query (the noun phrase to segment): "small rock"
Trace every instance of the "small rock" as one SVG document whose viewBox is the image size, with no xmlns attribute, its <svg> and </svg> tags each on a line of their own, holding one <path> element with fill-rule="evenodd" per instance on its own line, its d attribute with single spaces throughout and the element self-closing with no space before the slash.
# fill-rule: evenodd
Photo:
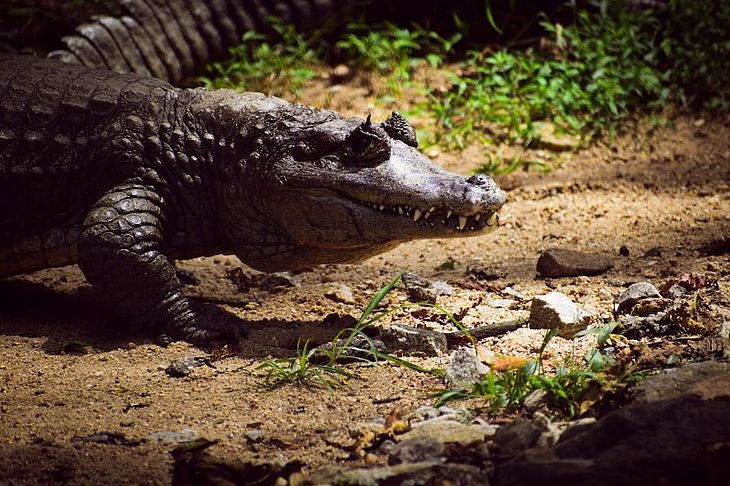
<svg viewBox="0 0 730 486">
<path fill-rule="evenodd" d="M 412 287 L 410 286 L 419 287 L 426 287 L 430 286 L 430 282 L 424 278 L 412 272 L 404 272 L 402 279 L 403 284 L 407 287 Z"/>
<path fill-rule="evenodd" d="M 98 432 L 79 438 L 83 442 L 103 444 L 128 445 L 130 441 L 128 441 L 122 433 L 104 432 Z"/>
<path fill-rule="evenodd" d="M 420 436 L 398 442 L 391 450 L 388 459 L 388 464 L 392 465 L 404 463 L 411 463 L 425 461 L 437 461 L 444 455 L 445 447 L 443 443 L 436 438 L 428 436 Z"/>
<path fill-rule="evenodd" d="M 342 285 L 337 285 L 331 289 L 325 292 L 324 296 L 336 302 L 347 304 L 356 304 L 352 289 L 344 284 L 340 284 Z"/>
<path fill-rule="evenodd" d="M 446 379 L 449 385 L 453 387 L 459 387 L 468 386 L 480 380 L 483 375 L 489 372 L 489 368 L 480 362 L 473 349 L 464 347 L 454 350 L 449 364 L 446 370 Z"/>
<path fill-rule="evenodd" d="M 652 247 L 643 254 L 643 257 L 659 257 L 662 255 L 662 251 L 660 247 Z"/>
<path fill-rule="evenodd" d="M 178 432 L 168 431 L 163 431 L 155 432 L 149 435 L 149 441 L 157 443 L 161 442 L 164 443 L 180 443 L 189 442 L 197 440 L 199 436 L 197 432 L 191 428 L 187 427 Z"/>
<path fill-rule="evenodd" d="M 622 293 L 617 302 L 617 312 L 620 314 L 624 314 L 629 313 L 636 303 L 640 300 L 648 298 L 660 298 L 661 296 L 655 286 L 648 282 L 639 282 L 631 285 Z"/>
<path fill-rule="evenodd" d="M 531 421 L 518 419 L 509 424 L 504 425 L 497 430 L 493 440 L 498 449 L 500 454 L 511 457 L 518 456 L 535 445 L 542 434 L 543 430 Z"/>
<path fill-rule="evenodd" d="M 625 245 L 621 245 L 621 246 L 619 249 L 619 254 L 622 256 L 627 257 L 630 255 L 630 251 L 628 247 Z"/>
<path fill-rule="evenodd" d="M 684 297 L 690 292 L 681 285 L 675 283 L 668 288 L 665 294 L 668 298 L 673 299 L 678 299 Z"/>
<path fill-rule="evenodd" d="M 705 400 L 724 399 L 730 398 L 730 363 L 709 360 L 688 364 L 679 368 L 664 370 L 654 375 L 647 377 L 632 387 L 631 395 L 637 403 L 647 403 L 673 399 L 691 395 L 699 397 Z"/>
<path fill-rule="evenodd" d="M 502 290 L 502 294 L 505 294 L 515 298 L 519 300 L 525 300 L 526 298 L 525 294 L 509 286 L 507 286 Z"/>
<path fill-rule="evenodd" d="M 430 287 L 419 287 L 413 286 L 411 287 L 407 287 L 406 291 L 409 301 L 414 303 L 419 302 L 424 302 L 432 304 L 436 303 L 438 295 L 436 291 Z"/>
<path fill-rule="evenodd" d="M 428 462 L 404 463 L 386 467 L 354 469 L 342 472 L 333 473 L 326 471 L 318 472 L 307 478 L 307 484 L 335 484 L 339 486 L 413 485 L 450 484 L 457 484 L 461 486 L 487 485 L 484 471 L 478 467 L 469 465 L 427 461 Z"/>
<path fill-rule="evenodd" d="M 489 302 L 489 306 L 496 308 L 509 308 L 516 304 L 517 302 L 516 300 L 508 299 L 496 299 Z"/>
<path fill-rule="evenodd" d="M 431 438 L 436 440 L 443 444 L 456 444 L 462 447 L 468 447 L 483 442 L 486 438 L 486 433 L 481 427 L 477 426 L 466 425 L 456 421 L 445 419 L 436 419 L 413 424 L 411 430 L 397 437 L 399 442 L 416 439 Z"/>
<path fill-rule="evenodd" d="M 645 317 L 659 313 L 664 311 L 672 304 L 672 300 L 667 298 L 661 298 L 651 297 L 638 301 L 631 310 L 632 315 Z"/>
<path fill-rule="evenodd" d="M 380 334 L 380 338 L 390 353 L 399 352 L 405 355 L 440 356 L 447 352 L 447 341 L 446 336 L 442 333 L 426 329 L 421 329 L 403 325 L 395 324 L 381 330 Z"/>
<path fill-rule="evenodd" d="M 570 277 L 599 275 L 611 269 L 613 265 L 612 261 L 607 256 L 595 254 L 591 254 L 565 249 L 556 248 L 549 249 L 542 253 L 537 263 L 537 272 L 544 277 Z"/>
<path fill-rule="evenodd" d="M 448 283 L 439 281 L 431 282 L 411 272 L 405 272 L 402 278 L 408 297 L 411 302 L 427 302 L 433 304 L 436 302 L 438 296 L 443 295 L 452 295 L 453 289 Z"/>
<path fill-rule="evenodd" d="M 184 377 L 190 375 L 193 369 L 197 367 L 206 366 L 213 368 L 215 368 L 208 357 L 186 357 L 173 361 L 164 371 L 171 377 Z"/>
<path fill-rule="evenodd" d="M 431 283 L 431 289 L 436 291 L 437 296 L 446 295 L 452 295 L 454 291 L 452 286 L 446 282 L 442 281 L 435 281 Z"/>
<path fill-rule="evenodd" d="M 339 64 L 331 71 L 330 76 L 332 82 L 341 82 L 345 80 L 351 76 L 351 69 L 347 66 L 343 64 Z"/>
<path fill-rule="evenodd" d="M 651 337 L 664 336 L 670 334 L 671 327 L 667 322 L 665 318 L 665 312 L 643 317 L 626 314 L 618 316 L 618 321 L 621 326 L 621 334 L 630 339 L 639 339 L 647 337 Z"/>
<path fill-rule="evenodd" d="M 265 434 L 263 430 L 259 428 L 252 428 L 254 429 L 247 430 L 244 434 L 246 440 L 249 444 L 253 444 L 262 442 L 265 438 Z"/>
<path fill-rule="evenodd" d="M 270 291 L 296 286 L 298 283 L 295 277 L 289 272 L 277 272 L 271 273 L 263 277 L 259 283 L 259 288 Z"/>
<path fill-rule="evenodd" d="M 578 147 L 580 140 L 578 137 L 565 133 L 556 134 L 556 127 L 552 123 L 544 122 L 534 124 L 535 133 L 538 144 L 541 148 L 554 151 L 565 151 L 572 150 Z"/>
<path fill-rule="evenodd" d="M 440 418 L 459 422 L 465 424 L 469 424 L 473 422 L 475 418 L 473 414 L 467 410 L 462 408 L 453 408 L 446 406 L 435 407 L 427 405 L 423 405 L 413 412 L 413 419 L 419 421 L 425 421 Z"/>
<path fill-rule="evenodd" d="M 551 293 L 533 298 L 531 307 L 529 320 L 530 326 L 538 329 L 551 328 L 556 328 L 560 330 L 559 334 L 564 337 L 571 337 L 578 331 L 583 329 L 589 325 L 592 319 L 591 315 L 582 309 L 567 296 L 559 292 L 551 292 Z"/>
</svg>

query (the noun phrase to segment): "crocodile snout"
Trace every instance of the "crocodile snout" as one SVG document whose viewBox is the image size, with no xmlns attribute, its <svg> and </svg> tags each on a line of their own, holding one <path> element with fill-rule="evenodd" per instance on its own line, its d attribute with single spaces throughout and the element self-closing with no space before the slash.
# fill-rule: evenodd
<svg viewBox="0 0 730 486">
<path fill-rule="evenodd" d="M 488 207 L 492 210 L 495 211 L 502 207 L 506 198 L 505 193 L 496 184 L 493 179 L 484 174 L 478 173 L 468 178 L 466 182 L 477 187 L 482 190 L 477 192 L 471 196 L 476 199 L 474 202 L 479 205 Z"/>
</svg>

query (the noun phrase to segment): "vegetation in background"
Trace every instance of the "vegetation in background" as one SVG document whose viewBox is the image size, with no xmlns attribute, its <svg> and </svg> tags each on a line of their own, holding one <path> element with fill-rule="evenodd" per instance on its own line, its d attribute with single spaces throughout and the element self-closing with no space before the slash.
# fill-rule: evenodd
<svg viewBox="0 0 730 486">
<path fill-rule="evenodd" d="M 730 70 L 730 2 L 719 0 L 668 0 L 665 4 L 643 7 L 636 2 L 603 0 L 579 5 L 568 3 L 569 15 L 561 21 L 542 16 L 542 38 L 522 49 L 489 46 L 478 51 L 465 45 L 462 34 L 468 30 L 467 23 L 455 16 L 455 33 L 446 37 L 418 26 L 406 28 L 387 23 L 376 27 L 352 23 L 336 45 L 336 51 L 351 65 L 386 77 L 386 91 L 380 94 L 380 103 L 393 103 L 407 86 L 423 101 L 410 111 L 421 120 L 431 118 L 424 145 L 436 144 L 455 150 L 476 142 L 483 145 L 485 154 L 494 152 L 492 144 L 505 142 L 527 147 L 540 137 L 540 124 L 547 122 L 560 131 L 588 140 L 601 132 L 612 134 L 623 120 L 637 112 L 658 112 L 669 104 L 701 106 L 723 110 L 729 107 L 727 75 Z M 306 40 L 289 27 L 273 23 L 281 42 L 271 43 L 258 34 L 247 34 L 242 45 L 232 50 L 232 60 L 210 65 L 210 77 L 202 79 L 206 86 L 254 89 L 281 94 L 297 90 L 331 59 L 317 36 Z M 507 172 L 530 163 L 518 157 L 506 160 L 492 155 L 481 169 L 492 172 Z M 415 76 L 421 66 L 439 67 L 447 79 L 432 83 Z M 499 33 L 500 27 L 487 0 L 485 11 L 490 24 Z M 504 45 L 517 45 L 514 38 Z"/>
<path fill-rule="evenodd" d="M 208 76 L 199 78 L 204 86 L 210 88 L 231 88 L 249 91 L 259 91 L 276 95 L 298 92 L 304 83 L 314 78 L 322 64 L 324 45 L 317 36 L 306 38 L 296 31 L 294 27 L 283 23 L 277 19 L 271 17 L 270 24 L 279 39 L 270 41 L 268 36 L 255 32 L 247 32 L 243 35 L 241 44 L 230 49 L 230 58 L 224 61 L 211 63 L 208 67 Z"/>
</svg>

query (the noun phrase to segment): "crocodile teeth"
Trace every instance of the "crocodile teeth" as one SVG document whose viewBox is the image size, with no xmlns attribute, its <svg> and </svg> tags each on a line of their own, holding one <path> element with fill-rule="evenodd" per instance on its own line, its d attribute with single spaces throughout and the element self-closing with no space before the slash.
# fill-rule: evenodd
<svg viewBox="0 0 730 486">
<path fill-rule="evenodd" d="M 403 208 L 402 206 L 398 206 L 398 212 L 401 216 L 404 213 Z"/>
<path fill-rule="evenodd" d="M 385 208 L 385 205 L 383 204 L 382 203 L 379 207 L 379 208 L 382 212 Z"/>
<path fill-rule="evenodd" d="M 422 212 L 420 209 L 415 209 L 413 216 L 413 221 L 415 222 L 419 220 L 423 213 Z"/>
<path fill-rule="evenodd" d="M 426 212 L 424 216 L 424 219 L 428 219 L 431 215 L 431 212 Z"/>
<path fill-rule="evenodd" d="M 446 215 L 447 220 L 452 214 L 452 211 L 450 210 L 447 211 L 447 217 Z"/>
<path fill-rule="evenodd" d="M 459 230 L 463 230 L 466 225 L 467 219 L 467 217 L 463 216 L 459 216 L 458 219 L 459 222 L 458 223 Z"/>
<path fill-rule="evenodd" d="M 490 226 L 494 225 L 496 223 L 498 216 L 497 212 L 493 213 L 487 221 L 487 224 Z"/>
<path fill-rule="evenodd" d="M 480 219 L 482 215 L 479 213 L 477 213 L 474 217 L 475 221 L 479 221 L 479 219 Z"/>
<path fill-rule="evenodd" d="M 435 206 L 431 206 L 433 207 L 430 207 L 428 211 L 429 213 L 434 212 L 437 208 Z"/>
</svg>

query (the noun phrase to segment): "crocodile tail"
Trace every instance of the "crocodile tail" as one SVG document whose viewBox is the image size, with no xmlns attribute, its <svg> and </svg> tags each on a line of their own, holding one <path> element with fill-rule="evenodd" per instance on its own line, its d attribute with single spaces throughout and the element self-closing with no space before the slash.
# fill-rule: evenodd
<svg viewBox="0 0 730 486">
<path fill-rule="evenodd" d="M 224 57 L 228 48 L 240 43 L 242 35 L 249 31 L 267 32 L 270 28 L 267 17 L 278 17 L 287 23 L 291 23 L 301 32 L 341 26 L 354 15 L 357 0 L 121 0 L 123 16 L 94 16 L 90 22 L 77 27 L 75 34 L 62 39 L 66 49 L 50 52 L 49 57 L 63 61 L 112 70 L 120 73 L 131 72 L 152 76 L 174 83 L 178 83 L 201 72 L 208 62 Z"/>
</svg>

